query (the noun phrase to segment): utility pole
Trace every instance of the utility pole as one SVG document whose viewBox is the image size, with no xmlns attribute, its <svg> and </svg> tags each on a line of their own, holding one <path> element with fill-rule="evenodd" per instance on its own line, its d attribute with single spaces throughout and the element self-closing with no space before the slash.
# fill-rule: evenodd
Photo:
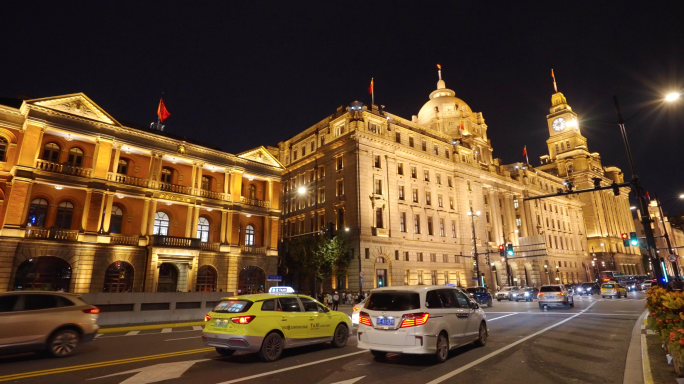
<svg viewBox="0 0 684 384">
<path fill-rule="evenodd" d="M 663 227 L 664 236 L 666 241 L 667 247 L 668 256 L 675 253 L 672 247 L 668 233 L 664 219 L 665 218 L 660 200 L 657 194 L 655 194 L 656 201 L 659 208 L 660 216 Z M 675 285 L 678 289 L 680 282 L 680 277 L 678 265 L 678 256 L 676 262 L 672 262 L 675 278 Z"/>
<path fill-rule="evenodd" d="M 475 262 L 477 278 L 477 286 L 480 286 L 480 277 L 479 260 L 477 248 L 477 241 L 474 220 L 474 216 L 480 214 L 480 211 L 474 212 L 472 208 L 471 206 L 468 215 L 471 216 L 472 235 L 473 239 L 473 246 Z"/>
<path fill-rule="evenodd" d="M 625 121 L 622 115 L 617 96 L 615 94 L 614 99 L 614 103 L 618 117 L 618 125 L 620 129 L 628 157 L 632 173 L 632 180 L 641 215 L 641 221 L 644 229 L 647 245 L 646 249 L 654 267 L 654 273 L 656 277 L 658 285 L 664 285 L 663 274 L 660 261 L 657 256 L 656 249 L 657 247 L 655 241 L 653 230 L 651 227 L 651 219 L 648 210 L 648 206 L 640 180 L 636 171 L 625 128 Z"/>
</svg>

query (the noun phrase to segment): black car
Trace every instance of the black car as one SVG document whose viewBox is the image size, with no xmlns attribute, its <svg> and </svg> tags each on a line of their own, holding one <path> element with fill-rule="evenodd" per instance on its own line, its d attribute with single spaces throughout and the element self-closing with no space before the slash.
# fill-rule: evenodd
<svg viewBox="0 0 684 384">
<path fill-rule="evenodd" d="M 527 287 L 521 289 L 513 294 L 513 299 L 517 302 L 522 300 L 527 301 L 532 301 L 536 300 L 539 292 L 537 288 L 533 287 Z"/>
<path fill-rule="evenodd" d="M 470 288 L 466 288 L 466 291 L 470 297 L 480 305 L 486 305 L 491 308 L 493 298 L 490 292 L 486 288 L 482 287 L 472 287 Z"/>
<path fill-rule="evenodd" d="M 580 283 L 575 289 L 575 293 L 581 295 L 579 296 L 585 295 L 589 295 L 600 294 L 600 287 L 598 284 L 594 283 Z"/>
</svg>

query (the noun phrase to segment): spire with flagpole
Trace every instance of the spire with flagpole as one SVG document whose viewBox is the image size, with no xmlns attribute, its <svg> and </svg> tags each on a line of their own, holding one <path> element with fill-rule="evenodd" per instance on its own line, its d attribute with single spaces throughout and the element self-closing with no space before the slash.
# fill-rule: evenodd
<svg viewBox="0 0 684 384">
<path fill-rule="evenodd" d="M 370 105 L 374 105 L 374 81 L 372 77 L 369 88 L 369 94 L 371 94 L 372 98 L 372 104 Z"/>
<path fill-rule="evenodd" d="M 442 65 L 438 64 L 437 63 L 438 73 L 439 80 L 442 80 L 441 75 L 441 66 Z"/>
<path fill-rule="evenodd" d="M 551 73 L 553 80 L 554 89 L 556 93 L 558 92 L 557 87 L 556 80 L 555 78 L 553 69 L 551 69 Z"/>
<path fill-rule="evenodd" d="M 524 155 L 526 159 L 526 163 L 529 164 L 529 160 L 528 155 L 526 148 L 526 146 L 525 144 L 523 151 L 523 155 Z"/>
</svg>

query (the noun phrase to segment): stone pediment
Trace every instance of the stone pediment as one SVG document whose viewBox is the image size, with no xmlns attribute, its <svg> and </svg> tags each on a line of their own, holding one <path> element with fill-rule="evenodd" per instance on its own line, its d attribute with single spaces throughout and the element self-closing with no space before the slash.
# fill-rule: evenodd
<svg viewBox="0 0 684 384">
<path fill-rule="evenodd" d="M 262 146 L 261 147 L 238 154 L 237 157 L 240 158 L 253 161 L 271 166 L 280 168 L 284 168 L 282 164 L 267 150 Z"/>
<path fill-rule="evenodd" d="M 111 116 L 86 96 L 81 93 L 47 98 L 40 99 L 28 100 L 26 104 L 34 105 L 42 107 L 84 118 L 97 121 L 108 124 L 119 125 Z"/>
</svg>

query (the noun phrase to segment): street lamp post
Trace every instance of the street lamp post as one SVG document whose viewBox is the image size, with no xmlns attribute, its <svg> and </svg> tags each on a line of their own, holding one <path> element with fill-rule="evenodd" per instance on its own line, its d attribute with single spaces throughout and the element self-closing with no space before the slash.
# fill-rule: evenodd
<svg viewBox="0 0 684 384">
<path fill-rule="evenodd" d="M 560 283 L 559 270 L 558 266 L 557 268 L 556 266 L 556 274 L 555 281 L 558 283 Z"/>
<path fill-rule="evenodd" d="M 479 259 L 477 249 L 477 243 L 474 219 L 476 215 L 479 216 L 481 211 L 474 212 L 471 206 L 468 214 L 471 218 L 473 245 L 474 254 L 477 279 L 477 285 L 480 286 L 480 278 Z"/>
<path fill-rule="evenodd" d="M 547 284 L 551 285 L 550 284 L 550 280 L 548 268 L 548 265 L 545 264 L 544 266 L 546 275 L 547 277 Z"/>
</svg>

